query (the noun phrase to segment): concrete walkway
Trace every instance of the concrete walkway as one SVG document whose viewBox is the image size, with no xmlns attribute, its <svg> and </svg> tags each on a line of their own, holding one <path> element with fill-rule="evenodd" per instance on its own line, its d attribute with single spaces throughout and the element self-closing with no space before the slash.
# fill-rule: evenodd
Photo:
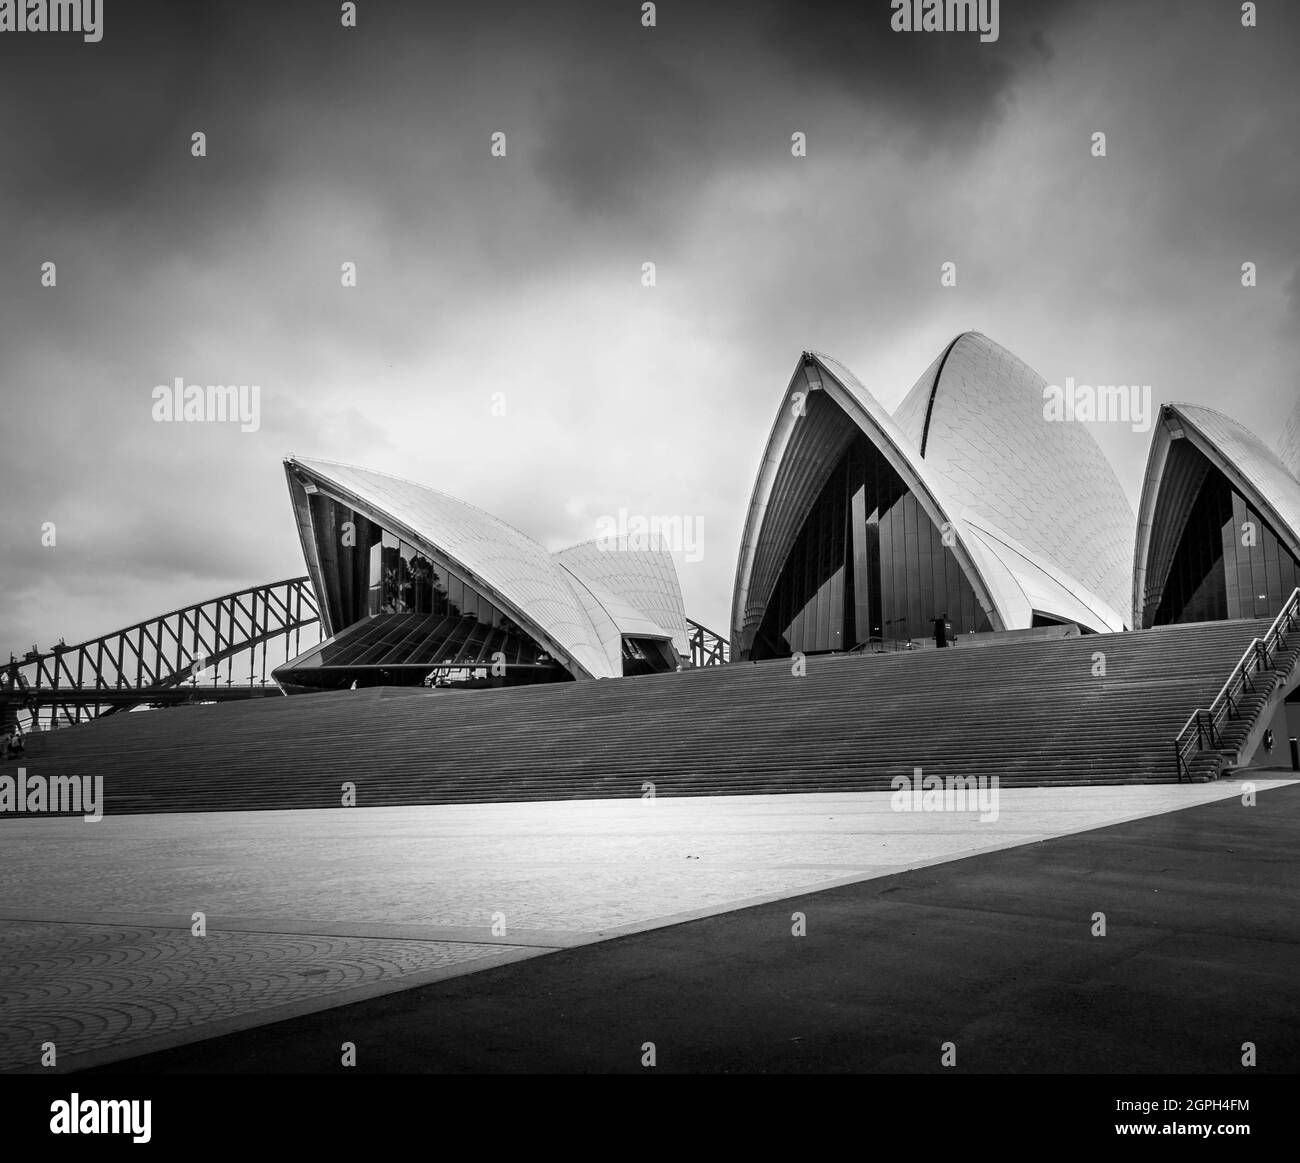
<svg viewBox="0 0 1300 1163">
<path fill-rule="evenodd" d="M 567 967 L 577 975 L 561 992 L 577 1009 L 606 1005 L 612 1021 L 626 1005 L 629 1032 L 638 1009 L 621 990 L 599 1000 L 606 958 L 640 946 L 622 941 L 583 951 L 578 947 L 812 892 L 832 901 L 830 889 L 1015 847 L 1132 819 L 1183 820 L 1160 813 L 1219 801 L 1222 820 L 1263 821 L 1287 780 L 1257 780 L 1261 806 L 1243 808 L 1237 784 L 1002 790 L 996 820 L 968 812 L 896 811 L 888 794 L 768 796 L 106 818 L 98 823 L 51 819 L 2 822 L 5 857 L 0 874 L 1 1001 L 0 1069 L 38 1070 L 42 1042 L 56 1043 L 59 1069 L 85 1068 L 405 990 L 401 998 L 425 997 L 424 984 L 465 1000 L 508 981 L 517 1005 L 540 1017 Z M 395 1047 L 384 1059 L 394 1069 L 626 1069 L 619 1047 L 584 1038 L 576 1057 L 544 1050 L 524 1056 L 497 1032 L 478 1045 L 498 1049 L 477 1061 Z M 862 970 L 851 944 L 829 945 L 828 918 L 808 913 L 808 937 L 790 937 L 792 904 L 770 908 L 784 956 L 823 958 L 834 978 Z M 648 996 L 712 957 L 712 936 L 695 949 L 686 925 L 661 934 L 670 956 L 646 947 L 646 964 L 620 963 L 634 982 L 656 981 Z M 924 995 L 941 989 L 929 951 L 889 953 L 902 936 L 885 928 L 870 942 L 869 965 L 897 956 Z M 742 947 L 730 1005 L 756 1005 L 764 989 L 749 990 L 768 962 Z M 209 1056 L 233 1039 L 197 1045 L 186 1069 L 239 1060 Z M 728 1066 L 681 1056 L 680 1036 L 673 1061 L 679 1068 L 757 1068 L 742 1055 Z M 287 1069 L 328 1069 L 337 1056 L 315 1060 L 316 1049 Z M 336 1014 L 306 1018 L 329 1041 Z M 1128 949 L 1128 929 L 1092 947 Z M 191 935 L 196 911 L 204 913 L 206 936 Z M 1050 937 L 1056 923 L 1032 930 L 1035 943 Z M 524 967 L 508 964 L 544 953 L 555 956 Z M 899 923 L 916 926 L 918 911 L 907 906 Z M 736 921 L 743 946 L 751 920 Z M 450 979 L 485 970 L 461 987 Z M 881 915 L 899 914 L 897 895 Z"/>
</svg>

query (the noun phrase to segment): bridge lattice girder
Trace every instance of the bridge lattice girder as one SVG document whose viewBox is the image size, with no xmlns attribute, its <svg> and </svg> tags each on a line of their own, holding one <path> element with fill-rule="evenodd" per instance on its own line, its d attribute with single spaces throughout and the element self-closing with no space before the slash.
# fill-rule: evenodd
<svg viewBox="0 0 1300 1163">
<path fill-rule="evenodd" d="M 53 719 L 78 722 L 148 702 L 163 702 L 192 697 L 183 685 L 243 653 L 252 652 L 282 638 L 287 639 L 320 622 L 318 606 L 308 577 L 304 576 L 243 589 L 170 612 L 86 642 L 42 652 L 34 649 L 0 668 L 0 723 L 13 720 L 15 708 L 35 717 L 40 707 L 53 707 Z M 730 642 L 701 624 L 688 619 L 693 666 L 723 665 L 730 659 Z M 204 698 L 246 698 L 264 692 L 250 681 L 247 686 L 204 687 L 193 693 Z"/>
<path fill-rule="evenodd" d="M 33 715 L 37 707 L 52 706 L 74 722 L 134 705 L 130 692 L 139 692 L 141 702 L 174 697 L 181 685 L 241 654 L 266 647 L 280 638 L 284 640 L 319 622 L 319 610 L 308 578 L 304 576 L 239 590 L 152 618 L 121 630 L 72 646 L 60 645 L 43 653 L 34 649 L 20 659 L 12 656 L 0 672 L 0 714 L 15 703 Z M 225 697 L 237 697 L 244 689 L 224 691 Z"/>
<path fill-rule="evenodd" d="M 687 618 L 690 634 L 690 642 L 692 662 L 695 667 L 725 665 L 730 661 L 730 643 L 728 639 L 717 634 L 701 624 Z"/>
</svg>

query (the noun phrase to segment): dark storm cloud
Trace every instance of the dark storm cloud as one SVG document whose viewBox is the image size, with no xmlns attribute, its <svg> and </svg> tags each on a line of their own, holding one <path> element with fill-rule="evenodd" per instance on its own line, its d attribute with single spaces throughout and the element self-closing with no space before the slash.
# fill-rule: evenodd
<svg viewBox="0 0 1300 1163">
<path fill-rule="evenodd" d="M 714 112 L 689 73 L 649 54 L 638 68 L 627 72 L 616 60 L 591 55 L 543 95 L 542 123 L 536 148 L 536 170 L 541 180 L 579 214 L 628 215 L 641 212 L 675 191 L 687 170 L 699 182 L 713 169 L 718 142 L 711 135 Z"/>
<path fill-rule="evenodd" d="M 888 1 L 660 2 L 656 29 L 643 29 L 637 0 L 463 4 L 362 2 L 356 31 L 340 29 L 337 3 L 109 3 L 103 39 L 0 37 L 0 315 L 0 382 L 8 447 L 0 466 L 0 647 L 49 633 L 100 632 L 163 608 L 302 568 L 279 461 L 285 453 L 339 457 L 442 487 L 557 545 L 594 535 L 593 516 L 631 509 L 704 516 L 708 561 L 682 571 L 691 613 L 723 629 L 740 522 L 775 402 L 805 346 L 836 353 L 892 404 L 958 329 L 978 327 L 1054 378 L 1134 368 L 1169 393 L 1206 400 L 1214 383 L 1234 385 L 1234 405 L 1249 406 L 1254 382 L 1295 385 L 1293 340 L 1278 333 L 1300 308 L 1296 268 L 1297 90 L 1290 57 L 1300 6 L 1265 8 L 1269 33 L 1240 34 L 1234 4 L 1001 0 L 1000 39 L 890 32 Z M 148 422 L 149 389 L 178 375 L 193 383 L 261 383 L 263 426 L 247 436 Z M 1260 262 L 1259 292 L 1243 299 L 1237 271 L 1247 257 Z M 1145 444 L 1107 448 L 1137 481 Z M 1112 157 L 1097 163 L 1086 151 L 1090 131 L 1109 129 Z M 45 259 L 59 260 L 58 291 L 41 288 L 35 274 Z M 938 263 L 959 259 L 960 286 L 939 290 Z M 36 534 L 43 519 L 59 522 L 59 549 L 43 549 Z M 358 261 L 359 287 L 340 292 L 340 260 Z M 489 133 L 509 132 L 510 160 L 489 157 Z M 643 260 L 659 262 L 658 287 L 639 287 Z M 488 396 L 507 392 L 510 415 L 491 419 Z M 190 158 L 192 131 L 208 133 L 209 157 Z M 791 131 L 808 132 L 809 156 L 791 158 Z"/>
<path fill-rule="evenodd" d="M 864 3 L 853 0 L 777 0 L 764 22 L 764 36 L 771 55 L 807 86 L 838 89 L 872 115 L 893 121 L 898 130 L 927 148 L 972 141 L 998 120 L 1022 69 L 1051 58 L 1050 32 L 1075 0 L 1004 0 L 1000 3 L 999 39 L 985 44 L 977 34 L 896 33 L 891 27 L 889 2 Z"/>
<path fill-rule="evenodd" d="M 622 5 L 608 5 L 580 20 L 556 19 L 563 32 L 552 45 L 559 67 L 538 93 L 541 122 L 535 147 L 536 170 L 544 182 L 579 213 L 604 217 L 640 213 L 671 220 L 674 197 L 687 196 L 730 162 L 770 160 L 788 152 L 790 126 L 809 128 L 823 103 L 848 99 L 865 115 L 861 133 L 903 141 L 909 150 L 972 146 L 1000 117 L 1022 69 L 1050 59 L 1049 31 L 1073 0 L 1003 2 L 1000 40 L 982 44 L 977 35 L 907 35 L 892 31 L 888 0 L 753 0 L 716 2 L 660 6 L 658 27 L 647 31 L 630 22 Z"/>
<path fill-rule="evenodd" d="M 2 43 L 5 90 L 23 96 L 24 115 L 10 121 L 4 145 L 12 164 L 5 167 L 0 193 L 23 203 L 33 218 L 66 214 L 154 216 L 171 222 L 173 214 L 158 215 L 164 190 L 170 211 L 183 210 L 201 184 L 228 179 L 236 190 L 235 174 L 266 163 L 267 156 L 255 139 L 237 138 L 237 167 L 212 167 L 205 174 L 175 166 L 178 139 L 187 145 L 191 131 L 202 127 L 217 133 L 257 103 L 265 81 L 228 41 L 230 29 L 217 23 L 211 5 L 146 4 L 107 7 L 105 40 L 93 46 L 59 36 L 8 36 Z"/>
</svg>

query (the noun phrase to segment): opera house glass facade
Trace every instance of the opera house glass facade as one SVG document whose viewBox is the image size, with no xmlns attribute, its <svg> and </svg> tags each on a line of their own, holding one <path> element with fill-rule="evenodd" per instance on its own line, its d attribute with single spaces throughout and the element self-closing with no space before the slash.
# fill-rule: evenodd
<svg viewBox="0 0 1300 1163">
<path fill-rule="evenodd" d="M 981 609 L 954 553 L 913 493 L 865 436 L 859 434 L 838 462 L 812 508 L 784 564 L 749 656 L 757 658 L 839 650 L 860 644 L 923 637 L 931 633 L 934 618 L 944 616 L 955 634 L 992 629 L 987 614 Z"/>
<path fill-rule="evenodd" d="M 1152 620 L 1155 625 L 1225 619 L 1263 617 L 1275 612 L 1300 582 L 1300 569 L 1266 522 L 1217 471 L 1210 472 L 1188 516 L 1186 529 L 1172 562 L 1160 603 Z"/>
<path fill-rule="evenodd" d="M 375 685 L 499 686 L 620 676 L 675 669 L 689 653 L 685 615 L 670 553 L 655 549 L 624 550 L 589 543 L 552 554 L 515 529 L 473 506 L 407 481 L 347 465 L 290 458 L 285 467 L 309 574 L 319 600 L 325 637 L 321 643 L 275 670 L 275 678 L 289 691 Z"/>
<path fill-rule="evenodd" d="M 326 602 L 345 631 L 304 654 L 282 669 L 283 685 L 328 688 L 369 680 L 388 685 L 423 683 L 432 673 L 441 685 L 488 685 L 494 662 L 513 683 L 563 680 L 570 677 L 517 623 L 456 571 L 441 565 L 392 532 L 318 491 L 309 500 L 318 554 L 332 566 L 324 572 Z"/>
<path fill-rule="evenodd" d="M 1194 404 L 1164 404 L 1152 441 L 1143 493 L 1136 558 L 1134 593 L 1141 626 L 1275 616 L 1300 582 L 1300 484 L 1285 457 L 1285 444 L 1273 450 L 1247 429 L 1223 414 Z"/>
</svg>

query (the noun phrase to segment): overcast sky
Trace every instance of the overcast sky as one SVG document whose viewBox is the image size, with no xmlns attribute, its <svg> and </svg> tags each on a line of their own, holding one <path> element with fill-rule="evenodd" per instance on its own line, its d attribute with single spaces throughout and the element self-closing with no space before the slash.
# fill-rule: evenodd
<svg viewBox="0 0 1300 1163">
<path fill-rule="evenodd" d="M 285 454 L 332 457 L 409 477 L 481 506 L 554 548 L 596 536 L 599 517 L 628 511 L 702 518 L 703 559 L 678 561 L 689 614 L 725 632 L 741 522 L 775 409 L 802 349 L 834 354 L 891 410 L 950 338 L 975 328 L 1014 351 L 1051 382 L 1151 384 L 1154 399 L 1212 404 L 1272 439 L 1300 385 L 1300 80 L 1300 4 L 1261 0 L 1258 30 L 1243 30 L 1236 0 L 1092 3 L 1002 0 L 997 43 L 962 34 L 891 33 L 888 2 L 666 0 L 647 30 L 638 1 L 472 3 L 460 17 L 443 5 L 361 0 L 356 29 L 341 27 L 338 3 L 106 3 L 101 43 L 61 34 L 0 34 L 0 651 L 83 639 L 245 585 L 304 573 L 280 461 Z M 174 381 L 261 386 L 261 426 L 154 423 L 152 389 Z M 1094 429 L 1135 506 L 1149 435 L 1100 424 Z M 1240 266 L 1257 261 L 1259 286 L 1242 288 Z M 942 262 L 957 263 L 958 286 L 940 287 Z M 41 287 L 41 263 L 57 263 L 57 287 Z M 357 287 L 341 287 L 341 263 L 357 263 Z M 1093 132 L 1107 133 L 1108 157 L 1091 156 Z M 506 133 L 507 157 L 491 157 L 490 136 Z M 642 262 L 657 264 L 657 286 L 641 286 Z M 191 156 L 193 132 L 207 134 L 207 157 Z M 793 132 L 807 134 L 807 157 L 791 156 Z M 57 545 L 41 546 L 42 523 L 55 522 Z"/>
</svg>

